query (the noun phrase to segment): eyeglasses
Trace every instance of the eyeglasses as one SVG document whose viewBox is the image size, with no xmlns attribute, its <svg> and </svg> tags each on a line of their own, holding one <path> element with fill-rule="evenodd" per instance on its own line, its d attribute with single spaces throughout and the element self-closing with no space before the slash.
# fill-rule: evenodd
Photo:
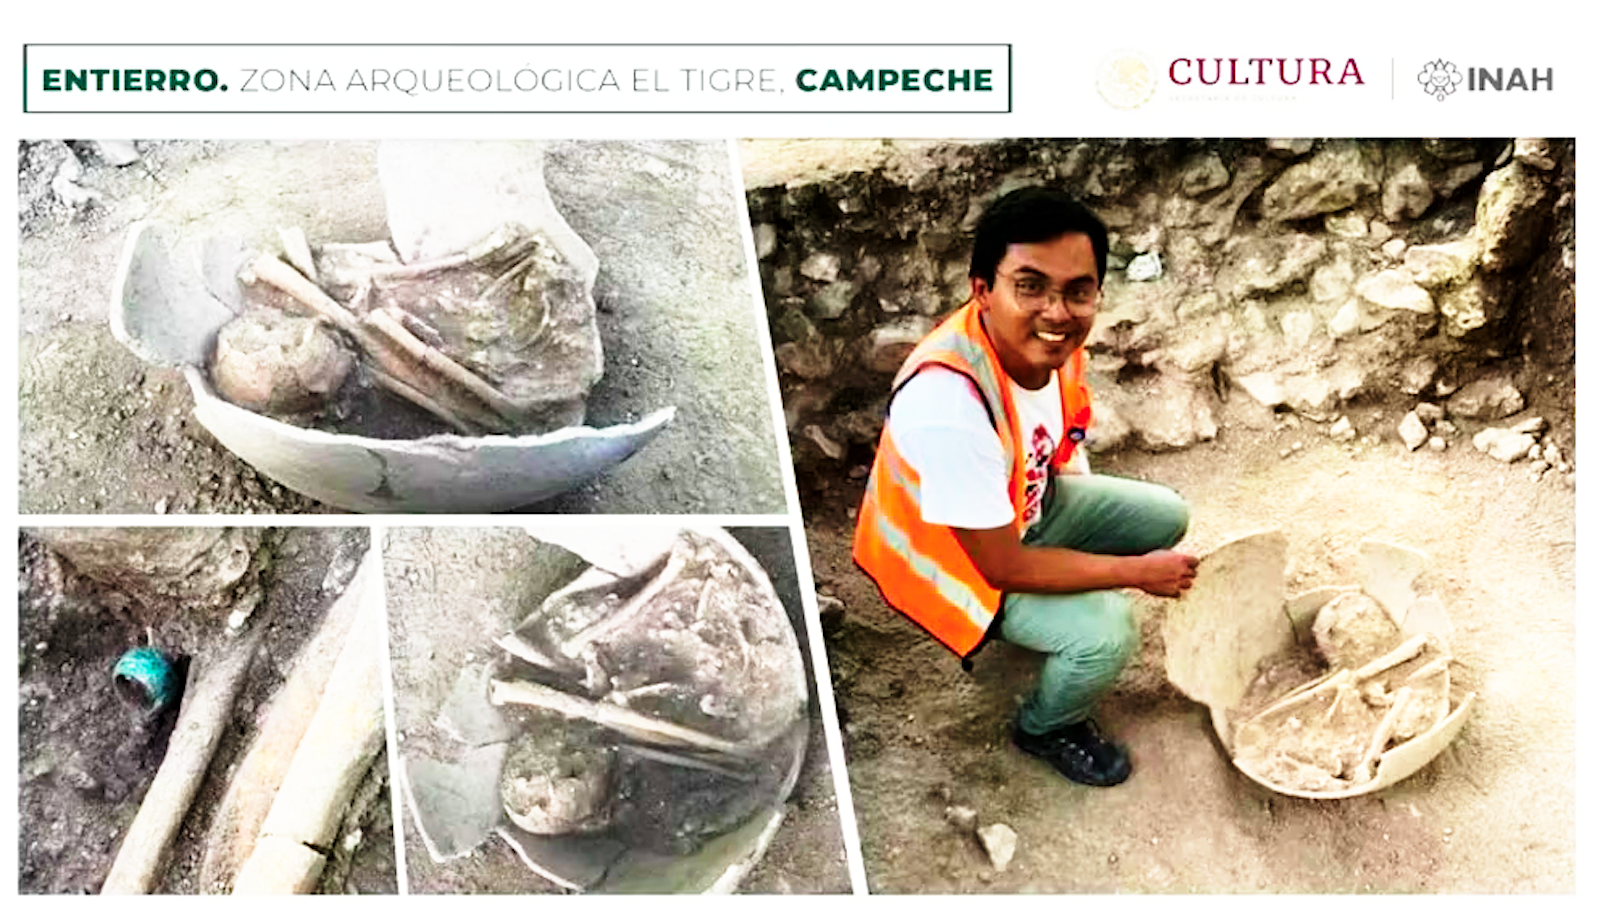
<svg viewBox="0 0 1600 900">
<path fill-rule="evenodd" d="M 1054 299 L 1059 299 L 1070 313 L 1080 316 L 1092 314 L 1098 309 L 1103 293 L 1099 285 L 1079 282 L 1062 289 L 1052 288 L 1047 280 L 1031 275 L 1017 276 L 997 273 L 997 277 L 1010 281 L 1019 305 L 1029 311 L 1036 312 L 1046 310 Z"/>
</svg>

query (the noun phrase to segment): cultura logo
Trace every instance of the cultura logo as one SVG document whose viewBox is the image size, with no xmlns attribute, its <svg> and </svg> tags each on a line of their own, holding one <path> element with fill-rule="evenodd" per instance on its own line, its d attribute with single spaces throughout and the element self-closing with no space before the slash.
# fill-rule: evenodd
<svg viewBox="0 0 1600 900">
<path fill-rule="evenodd" d="M 1142 105 L 1154 95 L 1156 78 L 1154 71 L 1145 58 L 1136 52 L 1122 51 L 1112 55 L 1102 62 L 1097 73 L 1097 87 L 1103 99 L 1110 105 L 1119 109 L 1132 109 Z"/>
<path fill-rule="evenodd" d="M 1465 78 L 1452 62 L 1438 59 L 1425 64 L 1417 77 L 1424 91 L 1438 101 L 1442 102 Z"/>
</svg>

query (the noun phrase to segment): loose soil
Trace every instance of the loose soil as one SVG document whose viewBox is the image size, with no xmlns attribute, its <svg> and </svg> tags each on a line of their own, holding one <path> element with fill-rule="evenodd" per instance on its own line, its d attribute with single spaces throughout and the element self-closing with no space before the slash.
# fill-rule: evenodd
<svg viewBox="0 0 1600 900">
<path fill-rule="evenodd" d="M 135 621 L 118 610 L 128 605 L 117 589 L 78 576 L 32 536 L 23 532 L 19 549 L 19 892 L 60 894 L 98 891 L 162 759 L 174 716 L 148 727 L 124 707 L 112 690 L 111 671 L 122 652 L 148 642 L 181 656 L 203 655 L 226 641 L 223 626 L 229 609 L 198 602 L 161 604 L 152 620 Z M 206 776 L 175 841 L 156 889 L 157 893 L 202 893 L 200 870 L 212 814 L 221 805 L 232 769 L 244 756 L 300 648 L 314 633 L 326 608 L 341 594 L 370 538 L 364 529 L 285 529 L 265 582 L 266 597 L 253 614 L 255 626 L 268 629 Z M 368 776 L 379 788 L 347 875 L 320 885 L 323 892 L 395 893 L 397 874 L 386 760 L 381 753 Z M 331 567 L 342 574 L 328 580 Z"/>
<path fill-rule="evenodd" d="M 177 371 L 143 363 L 115 341 L 106 325 L 106 309 L 119 251 L 129 225 L 150 217 L 187 229 L 232 231 L 263 249 L 277 247 L 276 227 L 299 223 L 312 242 L 378 240 L 386 236 L 373 144 L 358 142 L 140 142 L 142 161 L 120 169 L 99 163 L 87 154 L 83 184 L 100 192 L 104 200 L 74 215 L 47 192 L 60 144 L 24 143 L 21 149 L 19 448 L 19 509 L 24 513 L 268 512 L 285 513 L 334 511 L 273 483 L 222 447 L 192 418 L 192 400 Z M 663 142 L 559 142 L 547 145 L 546 180 L 555 204 L 601 259 L 595 292 L 606 371 L 589 398 L 587 423 L 600 426 L 629 422 L 664 406 L 677 406 L 677 419 L 638 455 L 587 485 L 541 504 L 537 511 L 651 513 L 782 512 L 784 503 L 757 315 L 726 144 Z"/>
<path fill-rule="evenodd" d="M 1213 735 L 1205 707 L 1183 697 L 1164 679 L 1160 618 L 1168 601 L 1136 594 L 1144 648 L 1100 706 L 1099 720 L 1133 755 L 1134 775 L 1110 790 L 1077 786 L 1009 745 L 1009 720 L 1038 667 L 1035 655 L 999 642 L 981 651 L 969 676 L 945 650 L 886 606 L 850 559 L 850 533 L 862 482 L 838 477 L 803 497 L 818 589 L 843 601 L 844 617 L 829 627 L 828 646 L 870 889 L 890 893 L 1031 892 L 1053 893 L 1170 892 L 1570 892 L 1575 890 L 1575 492 L 1554 471 L 1535 481 L 1527 464 L 1500 464 L 1460 440 L 1446 451 L 1406 451 L 1394 434 L 1403 409 L 1351 410 L 1357 429 L 1383 442 L 1340 443 L 1293 416 L 1232 415 L 1216 441 L 1162 456 L 1130 451 L 1095 458 L 1095 471 L 1170 484 L 1192 504 L 1192 526 L 1180 548 L 1199 554 L 1262 527 L 1282 528 L 1289 540 L 1289 591 L 1356 582 L 1358 542 L 1371 537 L 1415 547 L 1431 556 L 1433 578 L 1456 631 L 1453 671 L 1479 698 L 1461 736 L 1439 757 L 1413 777 L 1379 793 L 1341 801 L 1309 801 L 1273 794 L 1234 770 Z M 1017 855 L 1005 873 L 995 871 L 974 836 L 945 821 L 949 804 L 976 809 L 980 826 L 1003 821 L 1020 835 Z"/>
</svg>

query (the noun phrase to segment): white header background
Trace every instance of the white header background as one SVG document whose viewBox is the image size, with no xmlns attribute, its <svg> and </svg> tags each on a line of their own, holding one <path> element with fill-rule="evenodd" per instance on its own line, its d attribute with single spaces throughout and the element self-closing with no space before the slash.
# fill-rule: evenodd
<svg viewBox="0 0 1600 900">
<path fill-rule="evenodd" d="M 1084 2 L 1012 3 L 721 2 L 697 4 L 666 2 L 355 4 L 285 0 L 271 4 L 82 2 L 25 3 L 6 13 L 16 55 L 4 72 L 7 138 L 248 138 L 252 139 L 441 137 L 480 138 L 773 138 L 1235 137 L 1577 137 L 1581 171 L 1589 176 L 1600 92 L 1596 92 L 1592 19 L 1578 3 L 1471 5 L 1445 2 L 1159 3 Z M 23 115 L 21 57 L 23 43 L 241 43 L 732 43 L 1011 44 L 1012 113 L 965 114 L 293 115 Z M 1357 60 L 1365 85 L 1178 89 L 1164 82 L 1169 61 L 1178 58 L 1328 58 L 1338 74 L 1347 58 Z M 1466 66 L 1553 69 L 1553 90 L 1468 94 L 1463 85 L 1442 103 L 1427 96 L 1414 79 L 1424 63 L 1435 58 Z M 14 362 L 1 368 L 7 438 L 0 441 L 0 512 L 9 571 L 16 571 L 16 371 Z M 1097 90 L 1096 72 L 1117 53 L 1135 53 L 1153 65 L 1156 94 L 1135 109 L 1116 109 Z M 1593 542 L 1597 539 L 1591 486 L 1579 490 L 1579 654 L 1591 659 L 1600 649 L 1585 602 L 1599 595 Z M 5 228 L 6 340 L 16 348 L 16 231 Z M 1579 367 L 1579 446 L 1596 448 L 1590 366 Z M 1581 765 L 1579 858 L 1595 847 L 1590 767 Z M 1579 758 L 1593 758 L 1594 690 L 1579 684 Z M 0 758 L 15 778 L 15 723 L 0 731 Z M 0 872 L 15 872 L 16 840 L 0 834 Z M 1579 316 L 1580 348 L 1595 347 L 1593 311 Z M 15 604 L 0 604 L 6 636 L 16 635 Z M 1595 219 L 1579 201 L 1579 233 L 1592 236 Z M 1579 269 L 1594 262 L 1593 240 L 1579 246 Z M 1593 684 L 1597 666 L 1584 662 L 1582 682 Z M 15 221 L 16 191 L 1 201 Z M 1579 869 L 1579 895 L 1595 880 Z M 15 688 L 11 651 L 6 683 Z"/>
</svg>

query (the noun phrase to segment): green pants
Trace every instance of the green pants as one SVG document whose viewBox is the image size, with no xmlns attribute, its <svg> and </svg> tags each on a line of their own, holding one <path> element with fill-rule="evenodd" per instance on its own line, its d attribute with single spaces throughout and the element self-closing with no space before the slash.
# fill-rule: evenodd
<svg viewBox="0 0 1600 900">
<path fill-rule="evenodd" d="M 1009 594 L 1004 597 L 1000 636 L 1011 643 L 1047 654 L 1037 686 L 1019 712 L 1018 725 L 1028 733 L 1041 734 L 1084 719 L 1138 648 L 1139 636 L 1128 597 L 1116 589 L 1059 595 Z M 1136 555 L 1173 546 L 1186 534 L 1189 506 L 1171 489 L 1150 483 L 1101 475 L 1064 475 L 1057 478 L 1041 518 L 1024 536 L 1024 543 L 1113 555 Z"/>
</svg>

